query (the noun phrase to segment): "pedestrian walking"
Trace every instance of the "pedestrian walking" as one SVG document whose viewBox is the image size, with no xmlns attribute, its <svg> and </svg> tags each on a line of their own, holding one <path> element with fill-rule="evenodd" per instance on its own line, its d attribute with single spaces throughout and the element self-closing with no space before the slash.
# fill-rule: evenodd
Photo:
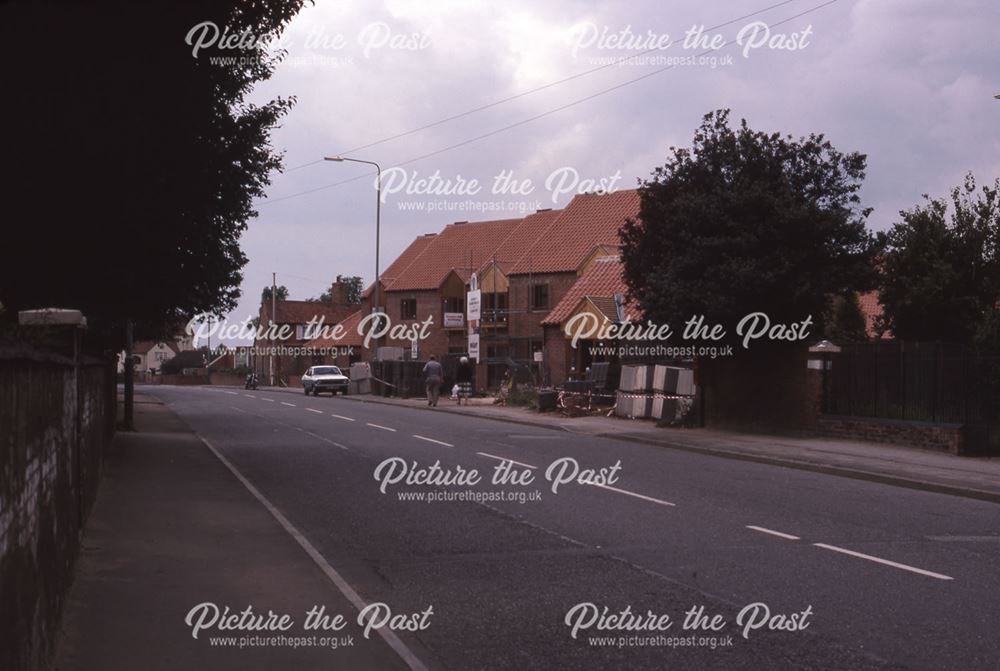
<svg viewBox="0 0 1000 671">
<path fill-rule="evenodd" d="M 456 380 L 458 388 L 458 404 L 462 406 L 462 400 L 465 399 L 465 404 L 468 405 L 468 401 L 471 396 L 472 386 L 473 368 L 467 356 L 462 356 L 459 361 L 456 372 Z"/>
<path fill-rule="evenodd" d="M 443 379 L 443 370 L 441 364 L 437 361 L 435 356 L 431 355 L 422 372 L 426 377 L 425 385 L 428 401 L 428 405 L 436 407 L 440 393 L 440 389 Z"/>
</svg>

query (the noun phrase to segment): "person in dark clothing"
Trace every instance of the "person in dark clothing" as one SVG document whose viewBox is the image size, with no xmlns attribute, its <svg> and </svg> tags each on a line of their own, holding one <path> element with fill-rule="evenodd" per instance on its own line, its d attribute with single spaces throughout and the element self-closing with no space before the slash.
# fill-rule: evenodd
<svg viewBox="0 0 1000 671">
<path fill-rule="evenodd" d="M 458 388 L 458 404 L 461 405 L 464 398 L 467 406 L 468 400 L 471 396 L 473 372 L 473 367 L 468 358 L 464 356 L 459 360 L 456 372 L 456 380 Z"/>
<path fill-rule="evenodd" d="M 428 405 L 436 407 L 440 393 L 440 389 L 443 379 L 443 370 L 441 364 L 437 361 L 435 356 L 431 355 L 422 372 L 426 377 L 426 381 L 425 385 L 428 401 Z"/>
</svg>

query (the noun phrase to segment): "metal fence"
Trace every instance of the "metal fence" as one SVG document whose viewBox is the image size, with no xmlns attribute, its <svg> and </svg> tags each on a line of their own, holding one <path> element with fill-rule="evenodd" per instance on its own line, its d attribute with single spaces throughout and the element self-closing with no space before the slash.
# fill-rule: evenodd
<svg viewBox="0 0 1000 671">
<path fill-rule="evenodd" d="M 841 346 L 841 352 L 826 354 L 823 371 L 823 413 L 836 415 L 873 417 L 900 420 L 963 424 L 966 428 L 966 440 L 977 445 L 980 451 L 996 451 L 1000 445 L 1000 356 L 982 354 L 964 346 L 943 343 L 884 341 Z"/>
</svg>

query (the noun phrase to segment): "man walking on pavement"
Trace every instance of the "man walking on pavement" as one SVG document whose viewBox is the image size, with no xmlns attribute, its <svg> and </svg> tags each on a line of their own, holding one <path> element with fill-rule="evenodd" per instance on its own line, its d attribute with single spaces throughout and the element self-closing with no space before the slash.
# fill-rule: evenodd
<svg viewBox="0 0 1000 671">
<path fill-rule="evenodd" d="M 441 364 L 437 361 L 435 356 L 431 355 L 422 372 L 426 377 L 426 390 L 428 401 L 428 405 L 436 407 L 440 393 L 440 389 L 443 379 L 443 370 Z"/>
</svg>

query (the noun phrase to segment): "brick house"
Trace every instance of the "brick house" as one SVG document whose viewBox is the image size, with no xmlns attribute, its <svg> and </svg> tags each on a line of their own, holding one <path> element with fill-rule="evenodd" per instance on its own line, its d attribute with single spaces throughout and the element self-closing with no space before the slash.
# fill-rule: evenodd
<svg viewBox="0 0 1000 671">
<path fill-rule="evenodd" d="M 472 272 L 477 273 L 482 296 L 481 359 L 476 374 L 480 386 L 495 386 L 511 361 L 531 367 L 541 381 L 562 382 L 572 367 L 563 344 L 554 339 L 547 343 L 544 321 L 580 281 L 596 260 L 619 254 L 618 232 L 626 218 L 638 216 L 639 198 L 636 189 L 604 194 L 579 194 L 563 210 L 542 210 L 522 218 L 479 222 L 455 222 L 436 235 L 418 236 L 381 277 L 385 309 L 393 324 L 418 322 L 432 315 L 434 324 L 429 338 L 420 343 L 420 358 L 466 352 L 465 297 Z M 598 297 L 592 287 L 588 296 L 606 306 L 621 286 L 604 282 L 599 290 L 613 292 Z M 409 349 L 410 343 L 384 340 L 381 344 Z M 620 265 L 603 260 L 601 269 L 616 268 L 620 272 Z M 371 287 L 366 308 L 371 310 Z M 548 345 L 556 349 L 551 354 L 545 351 Z"/>
<path fill-rule="evenodd" d="M 259 315 L 261 330 L 265 332 L 273 325 L 276 330 L 286 326 L 290 337 L 280 340 L 256 339 L 255 346 L 257 354 L 254 358 L 253 367 L 263 382 L 269 383 L 272 372 L 276 385 L 280 379 L 286 385 L 294 386 L 303 372 L 314 363 L 313 358 L 299 353 L 316 335 L 309 325 L 310 321 L 317 320 L 314 326 L 319 327 L 318 319 L 322 318 L 322 326 L 329 327 L 340 323 L 360 308 L 357 304 L 351 304 L 348 299 L 350 287 L 346 282 L 333 282 L 331 289 L 332 302 L 283 300 L 275 300 L 275 315 L 272 319 L 272 300 L 262 300 Z"/>
<path fill-rule="evenodd" d="M 601 343 L 590 339 L 581 339 L 574 349 L 571 342 L 573 332 L 567 333 L 567 322 L 581 313 L 587 313 L 593 317 L 593 323 L 603 325 L 621 322 L 625 319 L 634 321 L 641 319 L 641 312 L 635 304 L 624 300 L 627 289 L 624 281 L 620 257 L 615 255 L 596 257 L 587 261 L 577 279 L 555 307 L 543 318 L 545 364 L 552 379 L 561 381 L 586 370 L 592 362 L 611 360 L 608 355 L 594 354 L 590 347 Z"/>
</svg>

